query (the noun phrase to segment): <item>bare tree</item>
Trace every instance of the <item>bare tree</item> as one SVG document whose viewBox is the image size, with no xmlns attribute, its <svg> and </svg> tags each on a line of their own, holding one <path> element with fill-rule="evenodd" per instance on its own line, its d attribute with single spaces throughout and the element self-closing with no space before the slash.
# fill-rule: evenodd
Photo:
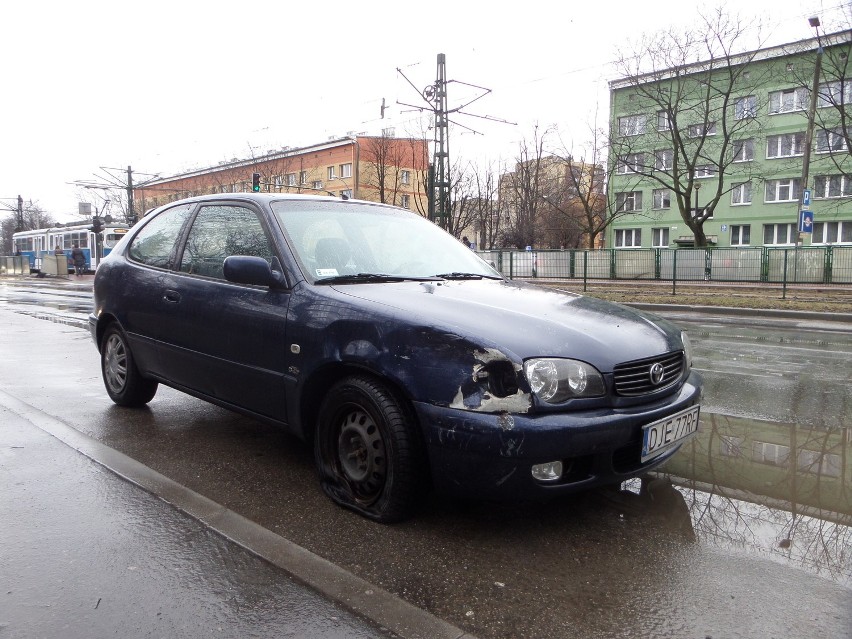
<svg viewBox="0 0 852 639">
<path fill-rule="evenodd" d="M 37 204 L 35 204 L 31 201 L 24 201 L 22 212 L 23 214 L 23 228 L 20 230 L 30 230 L 55 226 L 57 223 L 55 219 L 51 214 L 47 213 Z M 2 240 L 0 253 L 7 255 L 12 255 L 12 237 L 18 228 L 18 215 L 16 211 L 12 211 L 0 221 L 0 237 Z"/>
<path fill-rule="evenodd" d="M 494 248 L 500 235 L 501 227 L 501 219 L 499 201 L 499 178 L 493 164 L 486 167 L 484 171 L 477 170 L 471 165 L 471 188 L 473 203 L 473 224 L 476 230 L 478 247 L 482 249 L 489 249 Z"/>
<path fill-rule="evenodd" d="M 643 38 L 629 53 L 620 53 L 617 65 L 634 96 L 634 115 L 625 115 L 612 122 L 610 163 L 615 163 L 617 173 L 639 176 L 671 194 L 683 220 L 693 233 L 696 247 L 707 246 L 707 239 L 703 227 L 722 197 L 732 189 L 731 182 L 726 187 L 725 176 L 739 175 L 744 183 L 752 179 L 752 163 L 737 161 L 753 153 L 761 127 L 756 115 L 760 107 L 758 95 L 741 95 L 744 87 L 758 87 L 763 83 L 750 64 L 758 52 L 740 53 L 746 27 L 719 8 L 712 15 L 702 16 L 702 23 L 694 29 L 683 31 L 672 28 Z M 625 211 L 627 196 L 615 195 L 615 213 Z M 653 113 L 656 121 L 648 122 L 647 113 Z M 700 187 L 701 203 L 697 202 Z"/>
<path fill-rule="evenodd" d="M 503 243 L 521 248 L 527 246 L 537 246 L 541 228 L 540 211 L 543 206 L 543 184 L 547 177 L 546 172 L 547 166 L 545 150 L 545 141 L 549 132 L 545 131 L 540 134 L 536 125 L 532 140 L 523 139 L 519 142 L 518 153 L 515 160 L 515 171 L 501 174 L 499 188 L 501 210 L 505 216 L 502 235 Z"/>
</svg>

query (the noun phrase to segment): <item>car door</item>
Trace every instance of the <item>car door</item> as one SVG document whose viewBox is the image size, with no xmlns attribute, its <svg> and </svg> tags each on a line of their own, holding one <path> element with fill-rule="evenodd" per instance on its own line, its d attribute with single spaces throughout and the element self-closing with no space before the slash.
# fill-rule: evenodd
<svg viewBox="0 0 852 639">
<path fill-rule="evenodd" d="M 171 307 L 169 313 L 172 321 L 180 325 L 163 356 L 169 377 L 175 384 L 198 391 L 213 399 L 286 422 L 286 406 L 284 388 L 286 357 L 286 317 L 291 293 L 287 289 L 238 284 L 225 280 L 223 273 L 224 260 L 231 255 L 250 255 L 264 258 L 277 270 L 281 269 L 276 247 L 261 211 L 248 204 L 210 202 L 200 206 L 188 232 L 177 267 L 171 274 L 163 293 Z"/>
</svg>

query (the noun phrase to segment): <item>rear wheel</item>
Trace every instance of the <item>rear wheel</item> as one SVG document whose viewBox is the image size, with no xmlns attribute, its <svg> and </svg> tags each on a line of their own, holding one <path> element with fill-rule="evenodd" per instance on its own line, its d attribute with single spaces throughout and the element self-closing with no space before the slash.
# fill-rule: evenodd
<svg viewBox="0 0 852 639">
<path fill-rule="evenodd" d="M 400 521 L 410 515 L 426 488 L 427 477 L 419 432 L 410 409 L 383 384 L 369 377 L 360 375 L 347 378 L 332 387 L 325 397 L 320 408 L 315 443 L 315 457 L 324 491 L 338 504 L 352 509 L 371 519 L 384 523 Z"/>
<path fill-rule="evenodd" d="M 159 384 L 155 381 L 146 379 L 141 376 L 136 366 L 125 335 L 117 325 L 108 327 L 103 338 L 101 350 L 101 366 L 103 379 L 107 392 L 112 400 L 119 405 L 129 407 L 136 407 L 144 405 L 151 401 L 156 393 Z"/>
</svg>

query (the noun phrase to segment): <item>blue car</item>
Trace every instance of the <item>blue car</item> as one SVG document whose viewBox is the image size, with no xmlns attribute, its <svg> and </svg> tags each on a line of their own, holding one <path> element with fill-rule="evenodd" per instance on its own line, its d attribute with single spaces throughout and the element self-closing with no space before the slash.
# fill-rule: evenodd
<svg viewBox="0 0 852 639">
<path fill-rule="evenodd" d="M 153 400 L 159 383 L 278 426 L 313 444 L 321 486 L 335 502 L 382 523 L 409 517 L 428 490 L 484 499 L 538 499 L 622 481 L 660 465 L 697 431 L 702 381 L 692 369 L 689 341 L 682 331 L 661 318 L 615 304 L 506 279 L 468 248 L 427 219 L 408 211 L 374 203 L 323 197 L 253 194 L 208 195 L 174 202 L 150 213 L 124 237 L 97 269 L 90 329 L 100 353 L 106 393 L 120 406 L 142 406 Z"/>
</svg>

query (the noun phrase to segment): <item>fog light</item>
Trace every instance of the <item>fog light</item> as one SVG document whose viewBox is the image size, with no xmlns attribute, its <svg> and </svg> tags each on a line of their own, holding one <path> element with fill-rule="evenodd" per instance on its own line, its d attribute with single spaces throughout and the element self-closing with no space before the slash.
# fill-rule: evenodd
<svg viewBox="0 0 852 639">
<path fill-rule="evenodd" d="M 533 465 L 531 470 L 533 478 L 540 481 L 550 482 L 559 480 L 562 477 L 563 467 L 562 461 L 553 461 L 545 463 Z"/>
</svg>

